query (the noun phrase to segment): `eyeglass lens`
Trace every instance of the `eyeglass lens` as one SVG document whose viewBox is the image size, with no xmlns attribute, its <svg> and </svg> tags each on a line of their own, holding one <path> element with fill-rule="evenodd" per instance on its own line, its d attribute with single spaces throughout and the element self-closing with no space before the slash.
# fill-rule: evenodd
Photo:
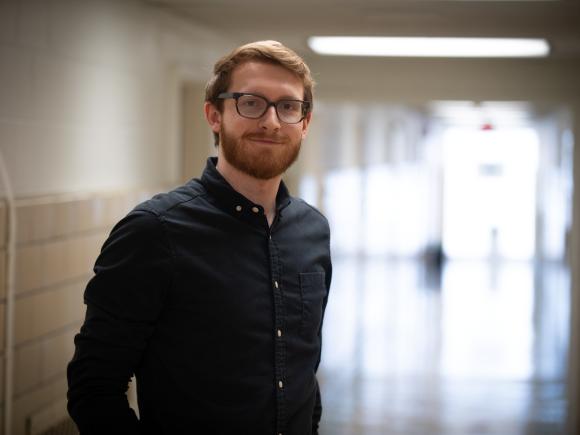
<svg viewBox="0 0 580 435">
<path fill-rule="evenodd" d="M 250 118 L 260 118 L 266 111 L 268 107 L 268 101 L 260 96 L 248 95 L 241 95 L 237 101 L 237 108 L 240 115 Z M 281 121 L 288 123 L 298 123 L 303 117 L 303 105 L 301 101 L 287 100 L 281 100 L 275 103 L 275 106 L 277 114 Z"/>
</svg>

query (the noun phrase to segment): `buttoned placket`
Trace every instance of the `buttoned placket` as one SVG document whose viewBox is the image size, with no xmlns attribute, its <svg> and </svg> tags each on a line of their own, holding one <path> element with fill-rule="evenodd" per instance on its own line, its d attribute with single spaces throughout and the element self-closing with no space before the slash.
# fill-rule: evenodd
<svg viewBox="0 0 580 435">
<path fill-rule="evenodd" d="M 268 227 L 265 214 L 263 216 L 267 230 L 268 247 L 270 263 L 271 288 L 273 293 L 274 307 L 274 367 L 277 408 L 276 433 L 281 434 L 285 432 L 286 419 L 285 388 L 286 346 L 284 334 L 284 310 L 282 292 L 280 268 L 278 251 L 272 230 L 275 226 L 277 219 L 274 220 L 272 227 Z"/>
<path fill-rule="evenodd" d="M 272 230 L 274 229 L 278 219 L 280 210 L 278 210 L 272 226 L 269 226 L 266 216 L 261 206 L 253 205 L 249 207 L 239 204 L 235 206 L 236 212 L 240 214 L 245 210 L 251 210 L 250 215 L 255 215 L 262 220 L 266 233 L 268 245 L 269 265 L 274 305 L 274 379 L 276 394 L 276 434 L 280 435 L 285 432 L 286 420 L 285 387 L 286 351 L 286 346 L 284 334 L 284 309 L 282 293 L 280 266 L 280 261 L 277 248 Z"/>
</svg>

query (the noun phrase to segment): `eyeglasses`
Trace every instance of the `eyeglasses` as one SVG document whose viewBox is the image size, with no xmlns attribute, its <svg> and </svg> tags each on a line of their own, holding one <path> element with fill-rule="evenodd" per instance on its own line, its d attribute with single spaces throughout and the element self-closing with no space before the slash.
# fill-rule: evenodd
<svg viewBox="0 0 580 435">
<path fill-rule="evenodd" d="M 236 109 L 239 115 L 246 118 L 255 119 L 261 118 L 272 105 L 275 109 L 278 119 L 283 122 L 289 124 L 294 124 L 298 123 L 304 119 L 310 109 L 310 102 L 306 101 L 290 99 L 285 99 L 274 102 L 272 102 L 261 96 L 248 93 L 231 92 L 233 93 L 222 93 L 218 95 L 217 99 L 235 99 L 236 103 Z"/>
</svg>

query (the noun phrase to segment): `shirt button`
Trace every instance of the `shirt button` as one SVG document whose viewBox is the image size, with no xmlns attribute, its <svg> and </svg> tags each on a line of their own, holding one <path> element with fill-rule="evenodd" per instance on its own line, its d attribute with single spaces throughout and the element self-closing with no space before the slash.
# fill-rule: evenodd
<svg viewBox="0 0 580 435">
<path fill-rule="evenodd" d="M 259 208 L 255 206 L 253 208 L 252 206 L 252 210 L 254 213 L 258 213 L 259 212 Z"/>
<path fill-rule="evenodd" d="M 277 290 L 279 287 L 278 282 L 276 281 L 274 281 L 274 285 Z"/>
<path fill-rule="evenodd" d="M 279 328 L 277 331 L 278 338 L 279 337 L 283 336 L 282 335 L 282 332 Z"/>
<path fill-rule="evenodd" d="M 283 387 L 283 382 L 281 381 L 278 382 L 278 386 L 281 390 Z"/>
<path fill-rule="evenodd" d="M 240 212 L 242 209 L 243 208 L 239 205 L 235 207 L 236 211 Z"/>
</svg>

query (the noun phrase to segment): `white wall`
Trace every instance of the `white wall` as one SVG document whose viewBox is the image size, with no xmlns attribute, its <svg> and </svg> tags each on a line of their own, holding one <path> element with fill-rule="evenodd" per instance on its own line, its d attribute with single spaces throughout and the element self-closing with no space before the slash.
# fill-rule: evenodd
<svg viewBox="0 0 580 435">
<path fill-rule="evenodd" d="M 53 193 L 117 189 L 176 182 L 180 177 L 179 94 L 182 82 L 205 82 L 216 59 L 241 41 L 229 41 L 215 31 L 135 0 L 0 0 L 0 151 L 5 159 L 17 198 Z M 433 99 L 531 100 L 542 103 L 580 106 L 580 62 L 574 59 L 505 61 L 389 61 L 339 58 L 327 63 L 313 57 L 307 58 L 319 84 L 318 96 L 326 100 L 380 100 L 423 103 Z M 576 189 L 573 270 L 580 264 L 579 241 L 580 226 L 578 207 L 580 189 Z M 575 273 L 571 331 L 577 331 L 580 315 L 580 281 Z M 313 141 L 327 133 L 314 124 L 308 152 L 303 157 L 322 158 Z M 580 393 L 579 377 L 574 373 L 571 377 L 571 409 L 577 409 Z M 577 335 L 573 335 L 572 370 L 577 374 L 579 355 Z M 576 152 L 576 186 L 579 182 L 580 153 Z M 577 108 L 575 118 L 575 133 L 578 138 L 580 122 Z M 574 412 L 572 427 L 578 428 L 578 416 Z M 302 162 L 304 169 L 317 164 Z"/>
<path fill-rule="evenodd" d="M 137 1 L 92 0 L 55 0 L 35 1 L 3 0 L 0 4 L 0 152 L 4 155 L 16 197 L 74 191 L 110 189 L 173 182 L 180 176 L 180 139 L 174 128 L 179 114 L 179 90 L 181 81 L 188 79 L 207 79 L 213 63 L 230 45 L 214 32 Z"/>
<path fill-rule="evenodd" d="M 82 295 L 97 252 L 112 225 L 133 206 L 166 185 L 178 182 L 181 175 L 183 154 L 179 126 L 181 122 L 181 93 L 184 83 L 206 81 L 214 61 L 233 46 L 214 32 L 137 0 L 0 0 L 0 155 L 4 160 L 16 199 L 15 208 L 18 230 L 15 240 L 15 283 L 10 294 L 18 294 L 14 301 L 6 295 L 7 267 L 5 186 L 0 184 L 0 417 L 9 416 L 0 428 L 0 434 L 29 434 L 27 427 L 47 427 L 65 417 L 66 365 L 72 354 L 72 337 L 78 330 L 84 314 Z M 4 370 L 14 361 L 14 370 L 4 376 Z M 151 186 L 154 190 L 138 192 L 142 186 Z M 117 193 L 89 193 L 111 190 Z M 4 423 L 11 427 L 4 432 Z"/>
</svg>

